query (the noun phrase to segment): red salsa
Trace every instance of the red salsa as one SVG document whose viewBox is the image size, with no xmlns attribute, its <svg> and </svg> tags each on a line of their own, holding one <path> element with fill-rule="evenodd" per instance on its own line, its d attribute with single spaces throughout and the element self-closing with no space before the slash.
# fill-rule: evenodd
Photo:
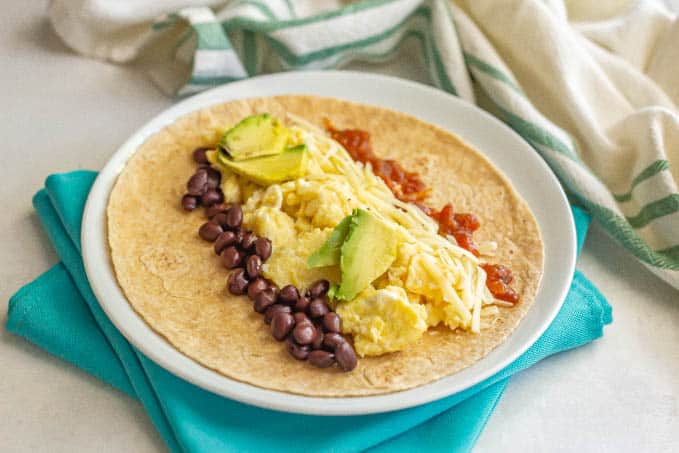
<svg viewBox="0 0 679 453">
<path fill-rule="evenodd" d="M 447 203 L 438 211 L 424 204 L 425 199 L 429 196 L 431 189 L 425 185 L 417 173 L 406 171 L 396 160 L 379 158 L 372 150 L 369 132 L 358 129 L 347 129 L 341 130 L 335 129 L 329 121 L 325 119 L 325 127 L 330 136 L 344 147 L 354 160 L 365 164 L 370 163 L 375 174 L 381 178 L 399 200 L 414 204 L 439 223 L 439 234 L 454 237 L 458 245 L 479 257 L 479 252 L 473 240 L 472 234 L 480 227 L 480 222 L 473 213 L 455 213 L 451 203 Z M 518 294 L 510 287 L 513 277 L 510 269 L 503 265 L 489 264 L 480 265 L 487 273 L 486 285 L 495 298 L 512 303 L 518 302 Z"/>
<path fill-rule="evenodd" d="M 354 129 L 336 130 L 326 118 L 325 123 L 326 129 L 332 138 L 341 144 L 349 153 L 354 160 L 364 163 L 370 163 L 374 173 L 382 179 L 398 199 L 407 202 L 420 202 L 427 198 L 431 189 L 426 186 L 415 172 L 407 172 L 397 161 L 390 159 L 381 159 L 373 153 L 369 133 L 363 130 Z"/>
<path fill-rule="evenodd" d="M 486 285 L 492 294 L 498 299 L 515 304 L 519 299 L 518 294 L 511 288 L 510 284 L 513 280 L 512 271 L 504 265 L 496 264 L 482 264 L 481 266 L 486 272 L 487 276 Z"/>
<path fill-rule="evenodd" d="M 469 251 L 478 257 L 480 255 L 472 237 L 473 232 L 480 227 L 480 223 L 478 219 L 474 214 L 468 213 L 455 213 L 451 203 L 448 203 L 439 211 L 432 210 L 427 214 L 439 223 L 439 234 L 446 235 L 452 235 L 455 239 L 459 246 Z"/>
</svg>

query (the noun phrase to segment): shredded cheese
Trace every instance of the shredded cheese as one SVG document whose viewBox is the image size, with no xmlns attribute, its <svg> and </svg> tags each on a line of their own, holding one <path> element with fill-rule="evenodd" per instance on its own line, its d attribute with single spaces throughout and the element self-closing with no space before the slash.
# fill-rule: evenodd
<svg viewBox="0 0 679 453">
<path fill-rule="evenodd" d="M 459 327 L 479 333 L 481 326 L 481 316 L 485 306 L 497 303 L 485 286 L 486 276 L 477 257 L 457 245 L 455 241 L 438 235 L 438 224 L 414 205 L 398 200 L 382 180 L 372 172 L 371 166 L 355 162 L 341 145 L 326 135 L 323 130 L 294 115 L 287 115 L 297 126 L 292 127 L 301 141 L 307 145 L 309 159 L 308 174 L 302 179 L 309 183 L 319 183 L 329 185 L 337 196 L 347 200 L 346 215 L 354 207 L 361 207 L 370 211 L 393 228 L 399 236 L 402 250 L 408 255 L 407 263 L 401 263 L 401 267 L 388 272 L 384 284 L 401 286 L 409 293 L 444 307 L 452 325 L 453 319 L 459 320 Z M 483 250 L 492 253 L 493 245 L 489 244 Z M 426 273 L 426 282 L 422 281 L 422 271 Z"/>
</svg>

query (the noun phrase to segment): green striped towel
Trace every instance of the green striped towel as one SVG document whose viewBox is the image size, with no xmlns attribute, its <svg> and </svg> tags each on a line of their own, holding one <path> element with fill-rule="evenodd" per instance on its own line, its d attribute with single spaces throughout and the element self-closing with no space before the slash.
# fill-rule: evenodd
<svg viewBox="0 0 679 453">
<path fill-rule="evenodd" d="M 355 60 L 380 61 L 401 58 L 403 65 L 425 65 L 433 84 L 491 111 L 522 135 L 550 165 L 574 201 L 584 206 L 615 239 L 662 279 L 679 288 L 679 117 L 676 105 L 679 101 L 679 20 L 659 3 L 652 1 L 634 1 L 486 0 L 369 0 L 351 3 L 332 0 L 270 0 L 122 2 L 118 0 L 52 0 L 48 10 L 54 28 L 69 46 L 86 55 L 121 62 L 136 60 L 145 66 L 159 87 L 170 94 L 183 95 L 258 74 L 286 70 L 336 68 Z M 404 58 L 399 51 L 406 42 L 419 47 L 421 59 Z"/>
</svg>

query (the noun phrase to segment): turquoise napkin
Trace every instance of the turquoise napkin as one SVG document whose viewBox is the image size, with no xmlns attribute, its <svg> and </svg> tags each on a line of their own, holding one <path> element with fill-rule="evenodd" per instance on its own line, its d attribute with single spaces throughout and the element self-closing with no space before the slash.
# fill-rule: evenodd
<svg viewBox="0 0 679 453">
<path fill-rule="evenodd" d="M 88 285 L 80 254 L 80 230 L 83 207 L 96 172 L 77 171 L 48 177 L 46 187 L 35 195 L 34 204 L 43 225 L 62 261 L 17 292 L 9 302 L 7 329 L 25 338 L 55 355 L 91 373 L 141 402 L 170 450 L 174 452 L 255 451 L 313 451 L 317 450 L 350 451 L 369 449 L 386 452 L 391 450 L 470 451 L 500 398 L 511 375 L 552 354 L 583 345 L 601 336 L 605 325 L 611 322 L 611 309 L 601 293 L 577 270 L 569 294 L 560 312 L 543 336 L 520 358 L 492 377 L 461 393 L 415 408 L 382 414 L 346 417 L 321 417 L 290 414 L 267 410 L 243 404 L 212 394 L 174 376 L 151 361 L 129 344 L 106 317 Z M 573 207 L 581 247 L 590 218 L 583 211 Z"/>
</svg>

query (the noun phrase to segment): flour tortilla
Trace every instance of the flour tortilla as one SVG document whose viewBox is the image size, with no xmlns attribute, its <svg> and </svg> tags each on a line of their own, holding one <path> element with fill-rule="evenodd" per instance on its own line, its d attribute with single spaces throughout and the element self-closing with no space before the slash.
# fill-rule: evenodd
<svg viewBox="0 0 679 453">
<path fill-rule="evenodd" d="M 113 190 L 108 205 L 108 232 L 110 248 L 117 279 L 131 305 L 146 322 L 182 353 L 225 376 L 260 387 L 303 395 L 333 397 L 383 394 L 422 385 L 472 365 L 505 340 L 530 308 L 540 281 L 543 264 L 543 249 L 536 221 L 527 206 L 503 176 L 483 156 L 452 134 L 403 113 L 331 98 L 308 96 L 282 96 L 233 101 L 190 113 L 149 138 L 128 161 Z M 433 190 L 430 205 L 439 207 L 450 200 L 456 211 L 477 213 L 482 227 L 474 234 L 477 242 L 492 240 L 499 245 L 494 261 L 511 267 L 521 302 L 513 308 L 500 308 L 501 315 L 479 335 L 440 328 L 430 329 L 421 340 L 405 351 L 360 359 L 356 369 L 348 374 L 335 369 L 318 369 L 289 357 L 284 343 L 275 342 L 261 316 L 254 312 L 248 298 L 231 296 L 226 289 L 227 271 L 212 250 L 212 245 L 199 238 L 197 232 L 204 219 L 201 209 L 186 214 L 179 205 L 188 179 L 197 169 L 190 152 L 213 135 L 215 129 L 231 125 L 246 116 L 266 112 L 283 119 L 290 112 L 320 126 L 325 116 L 338 128 L 363 128 L 371 133 L 374 150 L 381 156 L 397 159 L 406 168 L 416 170 Z"/>
</svg>

